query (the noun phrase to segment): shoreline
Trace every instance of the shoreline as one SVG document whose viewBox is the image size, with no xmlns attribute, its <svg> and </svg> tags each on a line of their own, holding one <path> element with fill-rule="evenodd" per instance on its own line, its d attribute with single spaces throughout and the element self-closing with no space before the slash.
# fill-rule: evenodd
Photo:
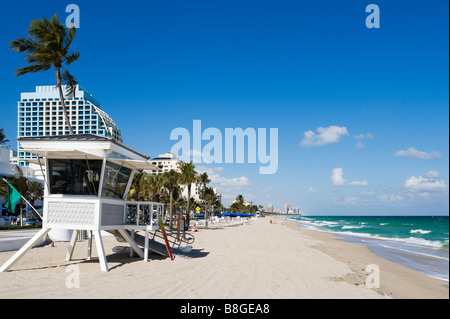
<svg viewBox="0 0 450 319">
<path fill-rule="evenodd" d="M 109 298 L 202 299 L 375 299 L 398 298 L 448 298 L 448 290 L 439 279 L 434 280 L 418 272 L 378 257 L 363 245 L 346 242 L 334 235 L 300 228 L 296 222 L 278 219 L 272 224 L 268 218 L 260 218 L 232 227 L 216 225 L 192 233 L 195 237 L 191 253 L 184 255 L 175 254 L 174 261 L 151 253 L 148 263 L 137 257 L 130 257 L 128 252 L 113 253 L 113 248 L 124 244 L 116 241 L 114 237 L 104 237 L 103 241 L 110 273 L 101 272 L 95 246 L 92 252 L 92 260 L 86 260 L 87 241 L 78 242 L 71 261 L 64 261 L 69 242 L 57 242 L 54 247 L 46 246 L 32 249 L 8 272 L 0 273 L 0 298 L 41 298 L 46 299 Z M 368 289 L 364 283 L 368 275 L 364 268 L 369 264 L 378 264 L 381 274 L 381 289 Z M 0 252 L 0 264 L 4 263 L 15 251 Z M 79 287 L 70 287 L 72 276 L 79 274 Z"/>
<path fill-rule="evenodd" d="M 350 242 L 343 237 L 332 233 L 301 228 L 298 222 L 282 219 L 279 221 L 287 227 L 297 230 L 306 235 L 319 241 L 315 247 L 335 259 L 345 263 L 352 269 L 353 273 L 343 279 L 353 284 L 364 285 L 368 274 L 365 270 L 367 265 L 372 264 L 378 265 L 380 270 L 380 288 L 376 290 L 380 293 L 391 297 L 395 299 L 419 299 L 426 298 L 434 299 L 449 298 L 448 282 L 444 280 L 439 279 L 428 276 L 419 271 L 384 258 L 371 251 L 370 248 L 361 243 Z M 339 245 L 339 250 L 334 249 L 335 245 Z"/>
</svg>

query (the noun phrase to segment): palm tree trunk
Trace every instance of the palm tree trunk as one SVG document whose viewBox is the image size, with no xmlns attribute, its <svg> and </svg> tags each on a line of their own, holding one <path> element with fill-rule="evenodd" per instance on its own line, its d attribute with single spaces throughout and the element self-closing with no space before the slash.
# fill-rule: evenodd
<svg viewBox="0 0 450 319">
<path fill-rule="evenodd" d="M 61 77 L 60 68 L 56 68 L 57 86 L 59 91 L 60 99 L 62 107 L 65 120 L 68 127 L 69 132 L 70 136 L 74 134 L 73 129 L 66 110 L 64 96 L 62 90 L 62 81 Z"/>
<path fill-rule="evenodd" d="M 173 227 L 173 190 L 171 190 L 170 193 L 170 213 L 169 211 L 170 217 L 170 229 L 174 228 Z"/>
<path fill-rule="evenodd" d="M 206 183 L 203 183 L 204 189 L 203 187 L 204 192 L 204 196 L 203 197 L 205 198 L 203 198 L 205 206 L 205 228 L 208 227 L 208 217 L 207 210 L 206 193 Z"/>
<path fill-rule="evenodd" d="M 188 184 L 188 191 L 187 206 L 186 217 L 185 230 L 187 231 L 189 229 L 190 223 L 190 202 L 191 188 L 191 184 Z"/>
</svg>

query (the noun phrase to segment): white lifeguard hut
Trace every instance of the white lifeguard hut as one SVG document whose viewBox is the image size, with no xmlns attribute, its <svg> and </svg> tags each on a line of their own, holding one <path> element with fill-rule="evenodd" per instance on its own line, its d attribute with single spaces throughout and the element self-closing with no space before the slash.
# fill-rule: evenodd
<svg viewBox="0 0 450 319">
<path fill-rule="evenodd" d="M 88 259 L 90 255 L 93 234 L 95 241 L 100 263 L 101 271 L 109 272 L 102 240 L 101 231 L 108 231 L 125 240 L 138 255 L 146 260 L 148 256 L 148 232 L 152 230 L 160 230 L 158 219 L 163 213 L 164 205 L 156 202 L 138 202 L 126 200 L 136 170 L 159 170 L 148 162 L 148 157 L 118 142 L 111 138 L 88 134 L 80 135 L 47 136 L 39 137 L 22 137 L 18 139 L 23 151 L 37 155 L 31 162 L 41 165 L 42 172 L 45 177 L 43 216 L 43 225 L 41 230 L 18 251 L 0 268 L 0 272 L 8 270 L 30 249 L 53 229 L 62 229 L 73 230 L 73 234 L 65 260 L 70 260 L 77 240 L 79 230 L 85 230 L 89 232 Z M 137 230 L 145 230 L 145 252 L 143 252 L 130 235 Z"/>
</svg>

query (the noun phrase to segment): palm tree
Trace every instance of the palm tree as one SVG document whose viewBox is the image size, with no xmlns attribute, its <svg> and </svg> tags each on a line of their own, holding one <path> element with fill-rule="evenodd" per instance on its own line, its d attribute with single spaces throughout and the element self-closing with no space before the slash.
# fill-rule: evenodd
<svg viewBox="0 0 450 319">
<path fill-rule="evenodd" d="M 163 178 L 163 184 L 165 188 L 169 191 L 170 197 L 170 209 L 169 213 L 170 219 L 170 228 L 172 228 L 173 222 L 173 194 L 175 190 L 178 186 L 178 183 L 180 179 L 180 173 L 176 172 L 176 171 L 172 169 L 168 172 L 164 172 L 162 176 Z"/>
<path fill-rule="evenodd" d="M 67 84 L 67 95 L 73 97 L 75 93 L 77 82 L 73 76 L 71 75 L 63 64 L 69 65 L 79 58 L 79 51 L 69 52 L 70 46 L 75 36 L 75 27 L 68 29 L 64 24 L 60 24 L 55 13 L 51 20 L 44 17 L 42 20 L 36 19 L 31 22 L 30 27 L 27 31 L 29 37 L 25 38 L 21 37 L 10 42 L 10 49 L 22 53 L 26 53 L 26 60 L 30 65 L 17 69 L 16 76 L 21 76 L 25 74 L 46 71 L 54 66 L 56 72 L 57 88 L 58 88 L 62 107 L 65 120 L 70 134 L 74 134 L 73 129 L 66 110 L 63 91 L 62 90 L 62 83 Z M 65 70 L 61 75 L 61 69 Z"/>
<path fill-rule="evenodd" d="M 185 230 L 188 230 L 190 221 L 190 212 L 191 190 L 191 184 L 196 182 L 197 180 L 197 174 L 199 174 L 195 171 L 195 167 L 192 162 L 191 160 L 188 164 L 183 162 L 179 164 L 178 168 L 181 170 L 180 183 L 187 186 L 188 196 L 187 195 L 186 216 L 186 221 Z"/>
<path fill-rule="evenodd" d="M 129 191 L 127 198 L 127 200 L 132 201 L 139 201 L 140 199 L 140 197 L 139 196 L 142 184 L 142 180 L 145 173 L 143 171 L 139 171 L 134 175 L 133 179 L 132 184 Z"/>
<path fill-rule="evenodd" d="M 207 212 L 206 203 L 207 205 L 206 194 L 206 184 L 211 182 L 211 180 L 209 178 L 207 173 L 205 172 L 198 176 L 198 182 L 202 184 L 203 184 L 203 200 L 205 204 L 205 227 L 209 226 L 208 225 Z"/>
<path fill-rule="evenodd" d="M 242 211 L 244 204 L 244 199 L 243 195 L 239 194 L 236 198 L 236 200 L 238 207 L 239 211 Z"/>
<path fill-rule="evenodd" d="M 203 192 L 203 196 L 205 203 L 206 204 L 207 204 L 211 207 L 215 208 L 219 208 L 221 206 L 220 199 L 220 195 L 217 195 L 214 190 L 214 189 L 210 187 L 206 187 Z"/>
<path fill-rule="evenodd" d="M 144 172 L 136 174 L 133 180 L 131 188 L 128 194 L 128 200 L 141 201 L 153 201 L 161 196 L 163 189 L 163 179 L 161 175 L 151 175 Z"/>
<path fill-rule="evenodd" d="M 5 183 L 1 178 L 0 180 L 0 197 L 6 197 L 8 192 L 8 187 L 7 183 Z"/>
<path fill-rule="evenodd" d="M 230 210 L 233 212 L 242 212 L 244 205 L 244 199 L 243 195 L 239 194 L 236 198 L 236 199 L 232 204 L 230 207 Z"/>
<path fill-rule="evenodd" d="M 4 133 L 4 129 L 2 129 L 4 128 L 0 129 L 0 145 L 4 144 L 8 142 L 10 141 L 8 140 L 7 140 L 5 135 Z"/>
<path fill-rule="evenodd" d="M 163 185 L 163 179 L 162 175 L 154 175 L 146 174 L 144 177 L 144 187 L 146 196 L 146 200 L 153 201 L 159 201 L 159 199 L 164 190 Z"/>
<path fill-rule="evenodd" d="M 34 202 L 37 200 L 41 200 L 43 198 L 44 194 L 44 187 L 42 183 L 37 181 L 29 180 L 28 179 L 27 185 L 30 203 L 34 206 Z"/>
</svg>

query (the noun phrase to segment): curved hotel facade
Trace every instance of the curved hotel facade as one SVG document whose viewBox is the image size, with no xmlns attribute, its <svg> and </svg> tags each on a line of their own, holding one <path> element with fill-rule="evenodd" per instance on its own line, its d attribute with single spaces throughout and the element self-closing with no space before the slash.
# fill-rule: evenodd
<svg viewBox="0 0 450 319">
<path fill-rule="evenodd" d="M 21 99 L 18 103 L 18 137 L 37 136 L 48 136 L 65 135 L 69 134 L 68 128 L 65 122 L 58 89 L 54 86 L 36 86 L 36 92 L 27 92 L 21 93 Z M 121 143 L 122 141 L 121 133 L 117 126 L 108 114 L 100 108 L 100 104 L 88 91 L 77 85 L 74 98 L 70 99 L 65 99 L 65 104 L 72 127 L 75 134 L 93 134 L 101 136 L 110 137 Z M 36 156 L 22 151 L 18 143 L 18 162 L 20 166 L 28 166 L 28 160 Z M 63 85 L 63 93 L 66 89 Z"/>
</svg>

